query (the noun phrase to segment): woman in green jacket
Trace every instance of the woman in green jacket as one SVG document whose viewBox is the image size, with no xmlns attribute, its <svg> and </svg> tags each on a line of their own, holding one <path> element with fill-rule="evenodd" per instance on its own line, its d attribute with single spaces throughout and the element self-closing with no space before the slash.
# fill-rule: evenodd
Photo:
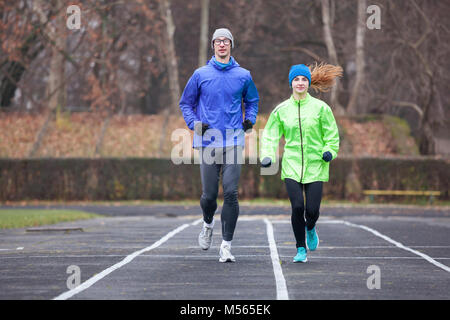
<svg viewBox="0 0 450 320">
<path fill-rule="evenodd" d="M 264 129 L 262 139 L 260 159 L 263 167 L 268 167 L 277 160 L 276 154 L 280 139 L 283 135 L 286 141 L 283 153 L 281 178 L 285 182 L 292 209 L 291 221 L 296 241 L 297 253 L 292 262 L 307 262 L 307 247 L 311 252 L 317 248 L 319 241 L 317 230 L 315 226 L 319 216 L 319 211 L 322 194 L 323 182 L 327 182 L 329 178 L 329 162 L 336 158 L 339 148 L 339 137 L 338 128 L 331 109 L 325 102 L 311 96 L 308 92 L 309 88 L 326 92 L 334 83 L 335 78 L 342 75 L 342 68 L 327 64 L 316 65 L 311 72 L 308 66 L 301 64 L 292 66 L 289 73 L 289 84 L 292 89 L 292 96 L 280 104 L 273 110 Z M 305 193 L 306 204 L 304 202 L 303 189 Z"/>
</svg>

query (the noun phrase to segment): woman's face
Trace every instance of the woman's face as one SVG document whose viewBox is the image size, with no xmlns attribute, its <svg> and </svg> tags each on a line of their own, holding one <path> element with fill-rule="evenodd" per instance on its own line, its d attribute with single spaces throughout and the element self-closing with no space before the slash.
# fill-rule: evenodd
<svg viewBox="0 0 450 320">
<path fill-rule="evenodd" d="M 293 79 L 292 84 L 293 92 L 298 94 L 302 94 L 308 91 L 309 85 L 309 79 L 304 76 L 298 76 Z"/>
</svg>

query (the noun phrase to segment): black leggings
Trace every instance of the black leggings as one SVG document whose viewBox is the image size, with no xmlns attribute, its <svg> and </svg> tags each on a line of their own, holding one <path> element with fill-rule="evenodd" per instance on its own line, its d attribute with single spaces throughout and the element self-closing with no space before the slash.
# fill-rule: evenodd
<svg viewBox="0 0 450 320">
<path fill-rule="evenodd" d="M 285 182 L 292 209 L 291 221 L 293 229 L 297 247 L 306 247 L 305 240 L 305 225 L 310 230 L 314 227 L 319 217 L 319 212 L 322 195 L 323 182 L 319 181 L 306 184 L 302 184 L 294 180 L 286 178 Z M 304 204 L 303 189 L 305 190 L 306 204 Z"/>
</svg>

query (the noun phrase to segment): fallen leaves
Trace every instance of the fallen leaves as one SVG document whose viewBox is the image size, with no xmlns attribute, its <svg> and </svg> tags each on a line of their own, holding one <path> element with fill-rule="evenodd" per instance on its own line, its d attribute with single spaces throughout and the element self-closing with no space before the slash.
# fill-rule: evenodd
<svg viewBox="0 0 450 320">
<path fill-rule="evenodd" d="M 162 115 L 116 115 L 111 118 L 105 134 L 100 154 L 95 154 L 95 148 L 105 117 L 99 116 L 94 113 L 81 112 L 66 115 L 61 119 L 52 123 L 37 153 L 38 157 L 151 157 L 157 157 L 163 122 Z M 391 134 L 382 121 L 374 120 L 361 123 L 345 118 L 338 118 L 339 126 L 343 129 L 344 139 L 350 140 L 351 148 L 346 155 L 343 149 L 339 155 L 377 156 L 395 155 L 395 143 Z M 0 157 L 7 158 L 26 158 L 38 132 L 45 120 L 45 116 L 17 113 L 0 114 Z M 169 120 L 163 144 L 163 157 L 170 158 L 172 147 L 180 141 L 171 142 L 171 134 L 177 129 L 184 129 L 190 136 L 187 147 L 191 148 L 193 135 L 186 125 L 181 115 L 172 115 Z M 259 115 L 254 133 L 258 134 L 260 129 L 264 128 L 268 115 Z M 250 140 L 248 134 L 246 140 L 247 150 Z"/>
</svg>

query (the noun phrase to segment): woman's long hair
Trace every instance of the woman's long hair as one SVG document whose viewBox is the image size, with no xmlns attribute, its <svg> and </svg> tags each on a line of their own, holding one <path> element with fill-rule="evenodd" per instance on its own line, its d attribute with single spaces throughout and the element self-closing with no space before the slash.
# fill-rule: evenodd
<svg viewBox="0 0 450 320">
<path fill-rule="evenodd" d="M 309 67 L 311 71 L 311 83 L 310 87 L 316 91 L 327 92 L 335 83 L 335 78 L 343 76 L 343 71 L 342 67 L 324 63 L 317 64 L 317 61 L 315 64 Z"/>
</svg>

